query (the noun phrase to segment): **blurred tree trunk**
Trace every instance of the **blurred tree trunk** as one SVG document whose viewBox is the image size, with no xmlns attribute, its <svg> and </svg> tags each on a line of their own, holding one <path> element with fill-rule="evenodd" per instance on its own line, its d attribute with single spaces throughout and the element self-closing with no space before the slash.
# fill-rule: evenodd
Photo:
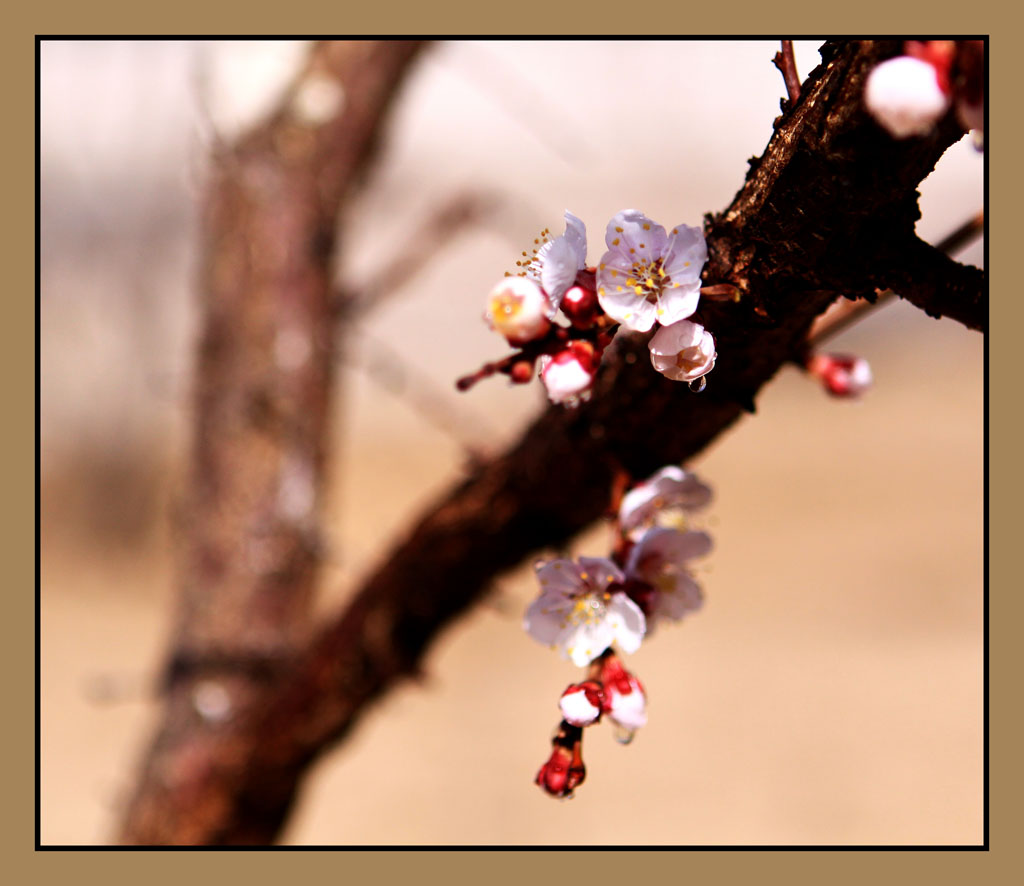
<svg viewBox="0 0 1024 886">
<path fill-rule="evenodd" d="M 607 355 L 591 401 L 577 410 L 548 409 L 507 453 L 479 466 L 415 521 L 406 539 L 386 555 L 349 607 L 292 656 L 302 628 L 312 562 L 307 536 L 279 518 L 281 473 L 267 472 L 255 454 L 236 458 L 227 449 L 237 424 L 216 425 L 226 392 L 200 390 L 200 451 L 204 440 L 218 452 L 196 457 L 196 490 L 236 489 L 242 500 L 271 502 L 229 522 L 217 494 L 197 499 L 192 550 L 185 576 L 195 576 L 197 600 L 186 606 L 178 647 L 188 651 L 173 674 L 167 716 L 126 816 L 122 840 L 129 843 L 246 844 L 273 841 L 308 764 L 347 732 L 368 704 L 401 676 L 413 674 L 425 649 L 447 623 L 479 599 L 493 577 L 539 548 L 562 544 L 603 514 L 615 474 L 624 469 L 636 478 L 691 457 L 753 407 L 757 391 L 787 362 L 801 360 L 811 323 L 840 295 L 871 300 L 879 289 L 896 286 L 931 314 L 949 313 L 973 329 L 986 328 L 985 275 L 957 264 L 916 239 L 917 185 L 962 132 L 950 113 L 931 136 L 896 142 L 868 120 L 860 104 L 864 78 L 876 63 L 900 51 L 897 42 L 852 41 L 825 45 L 822 62 L 786 109 L 763 156 L 752 161 L 746 182 L 726 211 L 705 220 L 710 256 L 704 282 L 734 286 L 740 301 L 701 305 L 700 320 L 716 334 L 720 358 L 707 391 L 699 396 L 651 371 L 643 336 L 625 336 Z M 233 402 L 255 409 L 246 427 L 256 451 L 267 446 L 267 428 L 276 428 L 318 470 L 323 457 L 308 423 L 310 410 L 321 410 L 326 378 L 304 387 L 267 388 L 242 370 L 210 375 L 209 384 L 236 388 Z M 212 614 L 200 586 L 245 574 L 245 542 L 267 509 L 284 540 L 274 579 L 236 579 L 224 609 Z M 269 307 L 249 326 L 237 328 L 238 311 L 210 309 L 230 331 L 208 332 L 202 365 L 224 362 L 216 355 L 223 335 L 251 335 L 254 352 L 277 373 L 266 352 L 287 321 L 298 322 L 293 307 Z M 211 234 L 209 274 L 235 281 L 237 257 L 276 246 L 264 223 L 221 239 Z M 196 714 L 202 678 L 214 675 L 221 686 L 229 672 L 246 687 L 245 703 L 219 724 Z M 207 660 L 211 648 L 243 664 L 237 672 Z M 248 149 L 283 168 L 292 168 L 276 150 L 256 151 L 259 139 Z M 288 397 L 308 397 L 302 410 L 279 400 L 285 390 Z M 270 448 L 278 465 L 290 450 L 283 442 Z M 259 181 L 281 174 L 256 163 Z M 249 632 L 259 641 L 239 646 L 237 637 Z M 304 255 L 313 265 L 321 253 L 312 248 Z M 226 284 L 223 298 L 232 299 L 235 284 Z M 278 663 L 291 662 L 278 680 Z"/>
<path fill-rule="evenodd" d="M 167 679 L 165 713 L 123 823 L 122 838 L 130 842 L 204 842 L 217 811 L 197 800 L 196 788 L 207 778 L 211 745 L 225 725 L 244 717 L 288 668 L 309 631 L 309 613 L 320 560 L 320 499 L 323 488 L 337 351 L 334 276 L 339 212 L 373 151 L 394 97 L 422 44 L 383 41 L 317 43 L 273 116 L 236 143 L 216 151 L 206 190 L 203 221 L 202 328 L 197 358 L 191 467 L 180 519 L 180 604 Z M 275 825 L 263 821 L 246 839 L 268 840 Z M 291 789 L 283 789 L 276 814 L 284 815 Z"/>
</svg>

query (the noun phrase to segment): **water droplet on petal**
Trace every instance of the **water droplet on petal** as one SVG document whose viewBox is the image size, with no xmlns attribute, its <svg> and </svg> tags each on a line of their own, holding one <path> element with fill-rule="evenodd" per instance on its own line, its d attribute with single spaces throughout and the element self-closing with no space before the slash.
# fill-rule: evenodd
<svg viewBox="0 0 1024 886">
<path fill-rule="evenodd" d="M 617 725 L 614 727 L 613 736 L 615 741 L 623 745 L 627 745 L 631 743 L 637 731 L 621 725 Z"/>
<path fill-rule="evenodd" d="M 689 382 L 689 389 L 695 393 L 701 393 L 706 387 L 707 384 L 705 376 L 700 376 L 702 377 Z"/>
</svg>

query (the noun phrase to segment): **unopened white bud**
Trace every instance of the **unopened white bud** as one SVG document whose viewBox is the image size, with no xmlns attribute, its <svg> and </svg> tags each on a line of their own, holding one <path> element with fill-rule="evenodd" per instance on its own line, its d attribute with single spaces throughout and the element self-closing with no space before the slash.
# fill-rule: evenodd
<svg viewBox="0 0 1024 886">
<path fill-rule="evenodd" d="M 548 301 L 538 285 L 525 277 L 510 276 L 497 285 L 490 293 L 485 317 L 491 328 L 503 335 L 512 345 L 520 345 L 544 336 L 551 326 L 547 315 L 549 308 Z"/>
<path fill-rule="evenodd" d="M 865 88 L 864 100 L 869 113 L 896 139 L 928 134 L 949 106 L 949 98 L 941 89 L 933 66 L 927 62 L 908 56 L 902 56 L 880 63 L 869 75 Z"/>
<path fill-rule="evenodd" d="M 545 361 L 540 374 L 551 402 L 575 404 L 582 395 L 587 392 L 593 382 L 593 374 L 573 352 L 566 350 Z"/>
</svg>

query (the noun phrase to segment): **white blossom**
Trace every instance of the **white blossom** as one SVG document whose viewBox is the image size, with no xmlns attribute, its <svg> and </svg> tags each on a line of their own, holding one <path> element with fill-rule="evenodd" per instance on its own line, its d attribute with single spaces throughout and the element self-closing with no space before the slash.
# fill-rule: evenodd
<svg viewBox="0 0 1024 886">
<path fill-rule="evenodd" d="M 609 559 L 583 557 L 578 563 L 567 559 L 556 559 L 538 567 L 537 576 L 541 586 L 541 595 L 527 610 L 524 620 L 524 629 L 536 640 L 557 649 L 579 667 L 583 667 L 599 656 L 614 642 L 625 652 L 634 652 L 639 648 L 646 626 L 644 615 L 637 605 L 623 592 L 614 588 L 625 580 L 622 571 Z"/>
<path fill-rule="evenodd" d="M 649 527 L 668 523 L 679 529 L 685 522 L 685 514 L 694 512 L 706 506 L 712 496 L 712 490 L 694 474 L 676 466 L 666 466 L 632 489 L 623 496 L 619 510 L 619 525 L 622 532 L 635 541 L 639 539 Z"/>
<path fill-rule="evenodd" d="M 708 255 L 702 229 L 679 224 L 669 232 L 637 210 L 622 210 L 609 222 L 606 232 L 607 251 L 602 258 L 596 273 L 598 297 L 604 312 L 626 327 L 638 331 L 649 331 L 655 323 L 670 324 L 691 316 L 697 308 L 700 295 L 700 274 Z"/>
<path fill-rule="evenodd" d="M 687 567 L 688 560 L 708 554 L 712 547 L 712 539 L 707 533 L 699 531 L 681 531 L 670 528 L 653 528 L 647 532 L 630 551 L 625 570 L 628 577 L 642 581 L 651 586 L 653 593 L 647 605 L 649 629 L 660 619 L 678 621 L 688 613 L 700 608 L 703 601 L 702 591 Z"/>
</svg>

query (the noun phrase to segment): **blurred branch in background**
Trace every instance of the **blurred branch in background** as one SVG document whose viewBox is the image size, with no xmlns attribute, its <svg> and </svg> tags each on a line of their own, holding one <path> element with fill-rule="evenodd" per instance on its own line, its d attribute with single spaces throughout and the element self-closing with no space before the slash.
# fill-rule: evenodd
<svg viewBox="0 0 1024 886">
<path fill-rule="evenodd" d="M 207 329 L 200 354 L 196 450 L 188 515 L 183 608 L 165 718 L 124 821 L 122 842 L 149 844 L 260 844 L 275 839 L 310 763 L 348 732 L 367 705 L 401 677 L 415 673 L 424 650 L 445 625 L 481 598 L 493 578 L 537 549 L 562 543 L 603 515 L 613 477 L 623 470 L 638 478 L 697 453 L 753 406 L 758 390 L 804 346 L 813 321 L 839 296 L 871 299 L 896 270 L 871 258 L 890 255 L 890 243 L 910 242 L 918 212 L 916 187 L 962 131 L 950 114 L 931 136 L 897 143 L 867 120 L 859 102 L 864 79 L 875 63 L 897 52 L 894 42 L 826 44 L 822 60 L 776 125 L 776 133 L 727 211 L 705 221 L 710 258 L 704 282 L 735 287 L 740 301 L 702 306 L 700 321 L 715 330 L 722 359 L 707 391 L 699 396 L 649 370 L 644 338 L 623 336 L 601 372 L 593 400 L 576 411 L 551 407 L 506 454 L 481 464 L 423 514 L 340 615 L 304 644 L 310 580 L 316 567 L 315 510 L 296 506 L 313 501 L 323 463 L 327 363 L 334 348 L 319 322 L 331 312 L 326 270 L 332 253 L 332 223 L 358 160 L 369 156 L 376 127 L 416 48 L 413 44 L 322 44 L 272 121 L 231 149 L 231 166 L 219 159 L 207 229 Z M 961 323 L 985 329 L 984 274 L 956 265 L 954 288 L 944 287 L 924 259 L 902 278 L 930 313 L 955 300 Z M 307 109 L 327 106 L 331 82 L 344 85 L 345 109 L 312 130 L 291 116 L 315 73 L 329 79 L 299 104 Z M 298 475 L 314 489 L 297 495 L 291 483 Z M 264 559 L 252 562 L 252 540 Z"/>
<path fill-rule="evenodd" d="M 419 41 L 384 42 L 319 42 L 271 117 L 231 145 L 217 144 L 206 190 L 203 219 L 202 328 L 195 382 L 191 468 L 179 521 L 181 532 L 179 609 L 166 688 L 165 713 L 124 820 L 122 837 L 129 842 L 206 842 L 213 810 L 196 801 L 216 755 L 210 751 L 225 724 L 250 713 L 291 662 L 305 636 L 320 557 L 319 517 L 328 442 L 328 422 L 338 341 L 332 285 L 339 213 L 375 151 L 393 97 L 422 46 Z"/>
</svg>

